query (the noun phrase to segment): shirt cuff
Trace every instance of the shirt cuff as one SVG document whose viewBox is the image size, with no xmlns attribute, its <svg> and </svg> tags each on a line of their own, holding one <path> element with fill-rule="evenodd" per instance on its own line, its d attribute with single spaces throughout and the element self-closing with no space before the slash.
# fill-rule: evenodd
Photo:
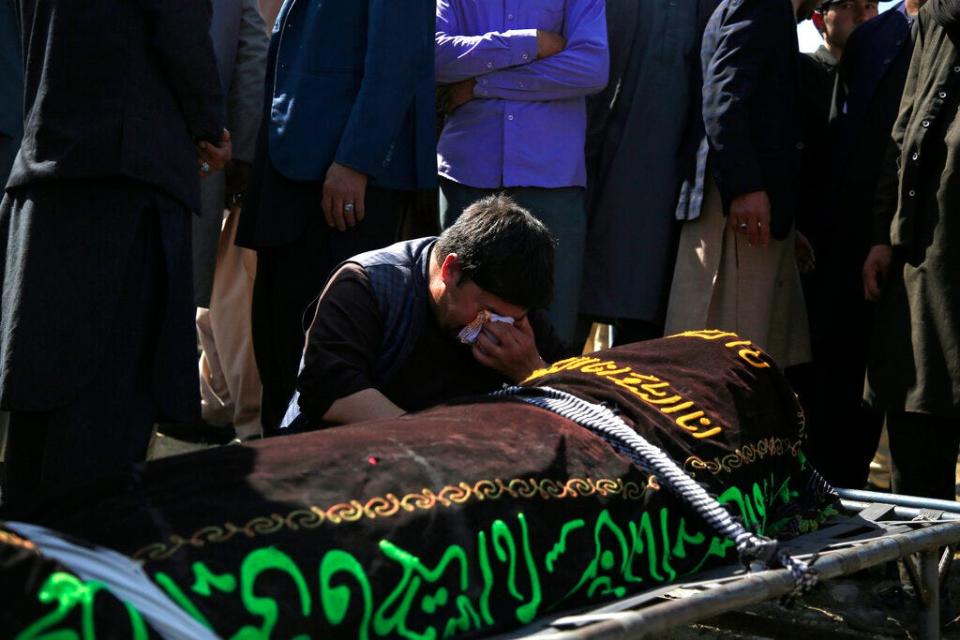
<svg viewBox="0 0 960 640">
<path fill-rule="evenodd" d="M 509 38 L 511 46 L 511 51 L 515 53 L 514 65 L 520 65 L 527 64 L 536 60 L 538 51 L 537 36 L 537 29 L 515 29 L 506 31 L 503 35 Z"/>
</svg>

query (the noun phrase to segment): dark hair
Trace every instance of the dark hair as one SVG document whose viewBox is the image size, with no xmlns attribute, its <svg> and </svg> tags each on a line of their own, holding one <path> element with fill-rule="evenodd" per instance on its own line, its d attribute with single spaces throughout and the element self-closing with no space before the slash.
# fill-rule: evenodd
<svg viewBox="0 0 960 640">
<path fill-rule="evenodd" d="M 544 224 L 506 195 L 492 195 L 484 198 L 467 207 L 453 225 L 443 232 L 436 245 L 437 259 L 441 261 L 452 252 L 458 256 L 462 276 L 488 292 L 512 304 L 528 309 L 544 308 L 550 303 L 553 294 L 554 240 Z"/>
</svg>

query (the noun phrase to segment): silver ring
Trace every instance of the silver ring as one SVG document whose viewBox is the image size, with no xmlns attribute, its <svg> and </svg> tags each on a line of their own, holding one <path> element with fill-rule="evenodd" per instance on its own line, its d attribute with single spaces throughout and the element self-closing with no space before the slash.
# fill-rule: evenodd
<svg viewBox="0 0 960 640">
<path fill-rule="evenodd" d="M 203 173 L 209 173 L 211 169 L 211 165 L 207 161 L 203 161 L 201 164 L 200 168 Z"/>
<path fill-rule="evenodd" d="M 744 231 L 747 230 L 748 226 L 749 225 L 745 222 L 743 222 L 739 224 L 739 229 Z"/>
<path fill-rule="evenodd" d="M 351 213 L 355 210 L 355 205 L 352 203 L 348 203 L 344 204 L 343 209 L 345 213 Z"/>
</svg>

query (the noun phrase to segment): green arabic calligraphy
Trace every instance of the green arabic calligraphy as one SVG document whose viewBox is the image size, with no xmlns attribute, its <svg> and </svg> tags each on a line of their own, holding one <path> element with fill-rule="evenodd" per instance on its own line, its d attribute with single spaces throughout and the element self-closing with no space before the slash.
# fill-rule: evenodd
<svg viewBox="0 0 960 640">
<path fill-rule="evenodd" d="M 257 548 L 245 556 L 236 572 L 216 570 L 201 560 L 192 564 L 192 581 L 182 585 L 165 572 L 156 572 L 153 579 L 179 606 L 203 624 L 230 640 L 256 640 L 274 637 L 283 616 L 299 615 L 302 621 L 284 620 L 292 628 L 328 629 L 339 636 L 372 637 L 398 637 L 407 640 L 435 640 L 473 631 L 525 624 L 548 611 L 604 598 L 621 597 L 631 592 L 669 582 L 701 570 L 708 561 L 726 559 L 734 544 L 702 529 L 706 526 L 694 516 L 681 516 L 665 506 L 628 517 L 603 510 L 591 518 L 571 518 L 550 531 L 539 528 L 534 536 L 524 513 L 492 521 L 488 527 L 437 552 L 421 550 L 421 556 L 384 538 L 377 545 L 378 584 L 373 582 L 366 565 L 345 549 L 332 549 L 321 555 L 315 583 L 293 557 L 274 546 Z M 67 573 L 54 573 L 37 595 L 40 601 L 56 607 L 17 636 L 17 640 L 95 640 L 93 601 L 103 584 L 83 582 Z M 792 501 L 798 493 L 773 477 L 752 485 L 748 492 L 730 487 L 717 498 L 753 530 L 764 534 L 772 525 L 766 521 L 773 505 Z M 256 624 L 229 619 L 211 625 L 212 614 L 227 600 L 238 601 Z M 291 585 L 296 599 L 279 602 L 262 587 L 280 581 Z M 146 627 L 139 613 L 127 604 L 132 638 L 147 638 Z M 67 631 L 74 610 L 79 607 L 79 634 Z M 387 583 L 382 576 L 397 576 Z"/>
</svg>

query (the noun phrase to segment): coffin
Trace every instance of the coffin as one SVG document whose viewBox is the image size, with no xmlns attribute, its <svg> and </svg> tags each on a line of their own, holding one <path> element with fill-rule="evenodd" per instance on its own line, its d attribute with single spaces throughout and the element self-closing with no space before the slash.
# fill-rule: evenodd
<svg viewBox="0 0 960 640">
<path fill-rule="evenodd" d="M 69 487 L 38 502 L 26 519 L 60 533 L 80 549 L 93 545 L 117 551 L 143 567 L 137 580 L 220 638 L 403 638 L 414 640 L 490 634 L 529 623 L 538 616 L 597 603 L 685 579 L 707 568 L 738 561 L 734 543 L 716 532 L 672 490 L 589 429 L 549 411 L 514 399 L 472 398 L 409 416 L 225 447 L 158 461 L 104 484 Z M 750 530 L 769 536 L 791 536 L 815 529 L 833 507 L 834 495 L 802 456 L 803 418 L 796 397 L 773 362 L 753 344 L 727 332 L 699 331 L 573 358 L 537 372 L 523 385 L 552 387 L 615 410 L 623 421 L 668 455 Z M 13 523 L 0 530 L 0 638 L 33 638 L 59 630 L 92 631 L 96 637 L 170 637 L 137 601 L 46 551 Z"/>
</svg>

